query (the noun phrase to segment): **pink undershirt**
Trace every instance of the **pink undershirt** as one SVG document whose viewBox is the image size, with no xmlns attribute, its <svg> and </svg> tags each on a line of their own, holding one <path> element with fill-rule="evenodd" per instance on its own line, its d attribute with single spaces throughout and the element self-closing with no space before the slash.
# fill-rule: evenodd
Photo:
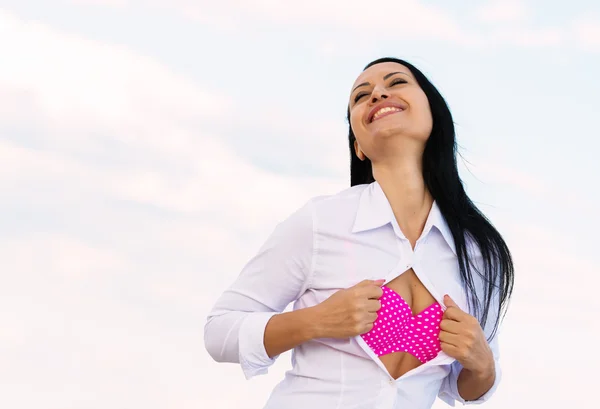
<svg viewBox="0 0 600 409">
<path fill-rule="evenodd" d="M 386 286 L 382 286 L 383 294 L 380 299 L 381 308 L 378 312 L 378 316 L 371 331 L 360 335 L 378 357 L 384 355 L 395 352 L 407 352 L 414 356 L 424 363 L 436 357 L 441 349 L 439 340 L 440 324 L 443 313 L 441 306 L 436 302 L 418 314 L 413 316 L 410 306 L 406 302 L 399 294 Z"/>
</svg>

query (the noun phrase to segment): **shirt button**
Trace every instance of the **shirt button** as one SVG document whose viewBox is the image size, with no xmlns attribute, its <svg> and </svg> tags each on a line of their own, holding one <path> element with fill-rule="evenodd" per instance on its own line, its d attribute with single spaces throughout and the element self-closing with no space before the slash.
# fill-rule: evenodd
<svg viewBox="0 0 600 409">
<path fill-rule="evenodd" d="M 390 379 L 389 381 L 389 385 L 393 386 L 395 383 L 395 381 Z"/>
</svg>

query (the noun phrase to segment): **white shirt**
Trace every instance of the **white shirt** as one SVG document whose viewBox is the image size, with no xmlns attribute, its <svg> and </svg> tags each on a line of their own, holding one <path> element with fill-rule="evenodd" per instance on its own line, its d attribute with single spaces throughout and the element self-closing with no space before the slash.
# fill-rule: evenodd
<svg viewBox="0 0 600 409">
<path fill-rule="evenodd" d="M 266 324 L 272 316 L 281 312 L 292 302 L 294 311 L 319 304 L 338 290 L 350 287 L 365 279 L 385 279 L 389 282 L 411 268 L 436 300 L 444 307 L 443 296 L 448 293 L 464 311 L 468 311 L 466 295 L 461 284 L 457 259 L 452 235 L 436 203 L 432 207 L 421 236 L 413 249 L 399 227 L 388 201 L 379 184 L 375 183 L 352 187 L 332 196 L 314 198 L 284 221 L 279 224 L 255 257 L 248 262 L 237 279 L 219 298 L 209 315 L 205 328 L 205 346 L 215 361 L 240 363 L 246 379 L 265 373 L 278 357 L 269 358 L 265 350 L 263 339 Z M 314 339 L 298 346 L 292 350 L 292 368 L 274 389 L 264 409 L 429 409 L 437 397 L 454 407 L 455 401 L 463 403 L 481 403 L 489 399 L 497 387 L 501 377 L 497 335 L 490 344 L 496 361 L 496 380 L 491 389 L 478 400 L 465 402 L 457 391 L 457 378 L 461 368 L 460 363 L 441 351 L 436 357 L 395 380 L 360 336 L 347 339 Z M 476 264 L 481 262 L 481 255 L 469 240 L 468 249 Z M 484 333 L 489 336 L 496 316 L 491 310 Z M 481 282 L 475 277 L 477 288 L 481 288 Z"/>
</svg>

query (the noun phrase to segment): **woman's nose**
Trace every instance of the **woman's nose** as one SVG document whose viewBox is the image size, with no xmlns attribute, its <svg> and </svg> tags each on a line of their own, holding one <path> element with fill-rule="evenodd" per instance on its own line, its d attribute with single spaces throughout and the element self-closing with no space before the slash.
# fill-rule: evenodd
<svg viewBox="0 0 600 409">
<path fill-rule="evenodd" d="M 378 87 L 375 87 L 371 95 L 371 102 L 372 104 L 376 103 L 380 100 L 383 99 L 387 99 L 389 95 L 387 93 L 382 87 L 376 86 Z"/>
</svg>

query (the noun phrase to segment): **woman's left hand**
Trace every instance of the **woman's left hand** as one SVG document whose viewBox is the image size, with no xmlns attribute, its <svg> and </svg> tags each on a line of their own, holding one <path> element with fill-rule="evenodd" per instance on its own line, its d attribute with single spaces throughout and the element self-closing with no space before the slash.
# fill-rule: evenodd
<svg viewBox="0 0 600 409">
<path fill-rule="evenodd" d="M 441 330 L 439 337 L 442 351 L 459 361 L 463 368 L 479 374 L 487 374 L 494 370 L 494 358 L 481 326 L 476 318 L 461 310 L 459 306 L 446 294 L 443 301 L 447 308 L 443 315 L 440 325 Z"/>
</svg>

